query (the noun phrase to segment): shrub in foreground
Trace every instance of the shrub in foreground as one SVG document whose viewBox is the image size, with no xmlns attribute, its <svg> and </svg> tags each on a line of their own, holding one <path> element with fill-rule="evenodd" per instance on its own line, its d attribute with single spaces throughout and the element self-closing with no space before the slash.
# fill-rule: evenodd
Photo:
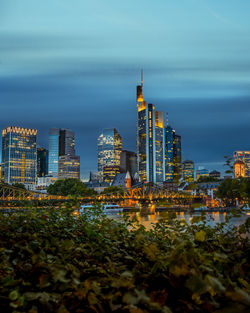
<svg viewBox="0 0 250 313">
<path fill-rule="evenodd" d="M 189 226 L 185 221 L 177 221 L 171 214 L 148 231 L 142 226 L 132 221 L 117 222 L 103 216 L 87 214 L 76 219 L 70 209 L 59 210 L 51 209 L 38 212 L 30 211 L 6 215 L 1 214 L 0 221 L 0 302 L 1 312 L 56 312 L 60 313 L 75 312 L 128 312 L 132 313 L 153 312 L 238 312 L 247 312 L 250 304 L 250 270 L 249 263 L 250 249 L 249 240 L 246 234 L 249 230 L 249 221 L 237 228 L 227 223 L 221 223 L 212 228 L 206 223 L 205 217 L 195 218 Z"/>
</svg>

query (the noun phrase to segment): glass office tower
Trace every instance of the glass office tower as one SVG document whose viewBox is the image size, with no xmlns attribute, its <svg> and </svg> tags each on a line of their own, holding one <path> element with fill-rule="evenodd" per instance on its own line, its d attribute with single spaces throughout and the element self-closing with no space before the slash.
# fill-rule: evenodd
<svg viewBox="0 0 250 313">
<path fill-rule="evenodd" d="M 37 149 L 37 177 L 43 177 L 47 175 L 48 173 L 48 150 L 44 148 L 40 147 L 38 148 Z"/>
<path fill-rule="evenodd" d="M 184 181 L 190 182 L 194 181 L 194 162 L 190 160 L 185 160 L 183 163 L 183 177 Z"/>
<path fill-rule="evenodd" d="M 165 146 L 166 144 L 165 153 L 165 181 L 173 181 L 174 177 L 174 144 L 173 146 L 174 140 L 174 130 L 172 127 L 168 125 L 165 129 Z"/>
<path fill-rule="evenodd" d="M 57 178 L 58 176 L 58 166 L 59 148 L 59 129 L 57 128 L 51 128 L 49 131 L 49 157 L 48 170 L 48 174 L 52 176 Z"/>
<path fill-rule="evenodd" d="M 70 167 L 64 165 L 69 162 L 78 168 L 78 162 L 80 162 L 80 157 L 75 157 L 75 136 L 74 132 L 68 129 L 54 128 L 49 129 L 49 160 L 48 173 L 54 177 L 59 178 L 59 158 L 62 156 L 68 156 L 66 161 L 63 159 L 61 159 L 60 172 L 60 178 L 75 178 L 76 174 L 73 173 L 75 171 L 71 171 Z M 69 156 L 73 159 L 69 161 Z M 67 173 L 67 167 L 70 170 Z"/>
<path fill-rule="evenodd" d="M 4 177 L 4 181 L 10 184 L 14 183 L 35 184 L 36 182 L 37 160 L 37 153 L 36 140 L 37 130 L 11 126 L 3 129 L 2 134 L 2 172 Z"/>
<path fill-rule="evenodd" d="M 163 114 L 163 112 L 160 112 L 156 111 L 155 114 L 155 160 L 156 178 L 156 182 L 163 182 L 165 179 L 165 146 L 163 121 L 164 121 Z"/>
<path fill-rule="evenodd" d="M 143 75 L 141 78 L 141 85 L 137 87 L 137 158 L 137 170 L 139 174 L 141 181 L 156 182 L 156 172 L 155 165 L 156 167 L 155 158 L 155 108 L 153 104 L 148 104 L 144 101 L 143 96 Z"/>
<path fill-rule="evenodd" d="M 103 173 L 104 167 L 116 166 L 120 167 L 120 158 L 122 150 L 122 139 L 118 132 L 115 128 L 112 128 L 108 129 L 103 129 L 103 133 L 99 136 L 98 141 L 98 172 L 102 180 L 103 180 Z"/>
<path fill-rule="evenodd" d="M 176 134 L 174 131 L 173 140 L 174 138 L 173 145 L 173 151 L 174 169 L 174 177 L 177 182 L 181 177 L 182 175 L 182 162 L 181 145 L 181 136 Z"/>
<path fill-rule="evenodd" d="M 80 179 L 80 156 L 75 156 L 65 155 L 61 155 L 63 156 L 59 156 L 59 167 L 58 165 L 59 171 L 58 178 L 61 179 L 73 178 Z"/>
</svg>

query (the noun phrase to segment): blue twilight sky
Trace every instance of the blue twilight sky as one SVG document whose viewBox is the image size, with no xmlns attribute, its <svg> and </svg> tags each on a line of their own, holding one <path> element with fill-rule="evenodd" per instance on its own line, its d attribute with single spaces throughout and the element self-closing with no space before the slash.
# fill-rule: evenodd
<svg viewBox="0 0 250 313">
<path fill-rule="evenodd" d="M 0 123 L 1 129 L 9 125 L 15 125 L 38 129 L 38 143 L 42 146 L 48 147 L 48 128 L 53 127 L 69 128 L 75 131 L 77 152 L 81 157 L 81 173 L 82 179 L 88 175 L 89 170 L 96 170 L 97 156 L 96 140 L 102 129 L 116 127 L 123 138 L 123 148 L 135 151 L 136 135 L 136 86 L 140 81 L 140 68 L 144 68 L 144 95 L 147 101 L 156 104 L 158 110 L 168 111 L 170 123 L 182 137 L 183 159 L 193 159 L 197 166 L 204 166 L 211 170 L 216 169 L 223 170 L 223 155 L 231 155 L 235 149 L 250 149 L 250 0 L 242 0 L 105 0 L 0 0 Z"/>
</svg>

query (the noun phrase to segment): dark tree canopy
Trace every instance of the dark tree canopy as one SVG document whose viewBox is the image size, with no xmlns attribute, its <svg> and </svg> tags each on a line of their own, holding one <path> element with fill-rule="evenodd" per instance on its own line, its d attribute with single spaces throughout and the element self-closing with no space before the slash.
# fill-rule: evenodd
<svg viewBox="0 0 250 313">
<path fill-rule="evenodd" d="M 11 185 L 14 187 L 15 187 L 26 190 L 25 185 L 21 183 L 15 183 Z"/>
<path fill-rule="evenodd" d="M 56 195 L 69 196 L 69 195 L 76 196 L 86 196 L 95 195 L 96 193 L 94 190 L 87 188 L 85 184 L 79 180 L 77 179 L 71 178 L 67 178 L 69 179 L 62 179 L 58 180 L 53 184 L 48 187 L 47 192 L 52 195 Z"/>
</svg>

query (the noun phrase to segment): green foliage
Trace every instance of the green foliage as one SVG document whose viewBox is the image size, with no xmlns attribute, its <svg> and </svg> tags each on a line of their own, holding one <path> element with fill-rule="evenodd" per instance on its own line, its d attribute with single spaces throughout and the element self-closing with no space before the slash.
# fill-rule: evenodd
<svg viewBox="0 0 250 313">
<path fill-rule="evenodd" d="M 228 167 L 226 168 L 228 169 L 224 172 L 228 175 L 234 174 L 233 173 L 233 168 L 234 168 L 232 164 L 232 158 L 228 156 L 224 156 L 225 162 L 224 166 Z"/>
<path fill-rule="evenodd" d="M 219 179 L 214 177 L 208 176 L 200 176 L 198 180 L 197 179 L 197 183 L 201 183 L 212 182 L 218 182 L 219 180 Z"/>
<path fill-rule="evenodd" d="M 226 204 L 231 205 L 235 205 L 236 201 L 236 199 L 240 201 L 245 200 L 250 200 L 250 179 L 248 178 L 239 178 L 235 179 L 229 178 L 223 181 L 218 188 L 216 195 L 219 198 L 225 201 Z"/>
<path fill-rule="evenodd" d="M 98 194 L 92 189 L 87 188 L 85 184 L 79 180 L 77 179 L 71 178 L 67 178 L 69 179 L 64 179 L 58 180 L 53 184 L 48 187 L 47 192 L 52 195 L 71 196 L 90 196 Z"/>
<path fill-rule="evenodd" d="M 15 187 L 26 190 L 25 185 L 21 183 L 15 183 L 11 185 L 14 187 Z"/>
<path fill-rule="evenodd" d="M 185 220 L 177 221 L 175 214 L 166 214 L 165 219 L 156 224 L 152 230 L 148 231 L 141 225 L 126 218 L 122 224 L 99 214 L 97 209 L 92 218 L 86 215 L 75 218 L 70 207 L 63 209 L 50 209 L 38 211 L 32 210 L 0 215 L 0 292 L 1 312 L 7 313 L 36 312 L 57 312 L 62 313 L 73 312 L 128 312 L 132 313 L 153 312 L 201 312 L 205 313 L 218 312 L 246 312 L 250 304 L 250 272 L 249 263 L 250 251 L 249 238 L 245 235 L 249 231 L 250 221 L 237 228 L 225 223 L 218 224 L 213 228 L 206 223 L 205 215 L 193 218 L 190 226 Z"/>
<path fill-rule="evenodd" d="M 101 194 L 106 194 L 115 193 L 122 194 L 124 193 L 124 189 L 121 187 L 114 186 L 110 186 L 106 188 L 105 187 L 104 191 L 101 192 Z"/>
</svg>

